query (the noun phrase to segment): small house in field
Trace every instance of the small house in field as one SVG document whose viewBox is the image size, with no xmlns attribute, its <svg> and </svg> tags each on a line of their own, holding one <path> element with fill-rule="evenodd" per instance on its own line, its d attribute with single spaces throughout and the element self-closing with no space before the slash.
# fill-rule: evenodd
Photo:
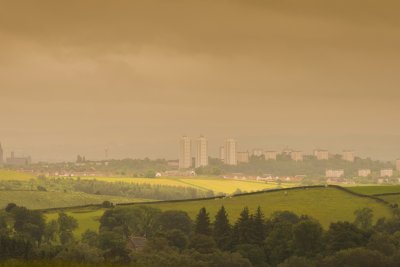
<svg viewBox="0 0 400 267">
<path fill-rule="evenodd" d="M 139 251 L 143 250 L 147 242 L 147 239 L 144 237 L 131 236 L 130 238 L 129 236 L 127 247 L 129 249 L 132 251 Z"/>
</svg>

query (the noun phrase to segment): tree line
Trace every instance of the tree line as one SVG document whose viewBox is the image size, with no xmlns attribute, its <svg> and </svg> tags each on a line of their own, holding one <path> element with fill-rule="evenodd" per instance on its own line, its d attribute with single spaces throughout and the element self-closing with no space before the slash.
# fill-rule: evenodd
<svg viewBox="0 0 400 267">
<path fill-rule="evenodd" d="M 57 219 L 46 221 L 42 212 L 29 210 L 10 203 L 0 215 L 0 261 L 15 259 L 26 262 L 39 261 L 49 262 L 58 261 L 65 261 L 77 263 L 104 263 L 142 267 L 164 266 L 178 267 L 182 266 L 205 267 L 209 266 L 258 267 L 330 267 L 337 266 L 390 267 L 400 266 L 400 213 L 396 211 L 390 219 L 380 218 L 374 223 L 372 211 L 368 208 L 354 211 L 354 221 L 348 222 L 342 221 L 331 223 L 328 229 L 324 229 L 318 221 L 306 215 L 297 215 L 289 211 L 277 211 L 267 218 L 259 207 L 253 213 L 247 208 L 243 209 L 238 219 L 232 223 L 226 210 L 222 205 L 213 219 L 205 208 L 201 208 L 193 221 L 186 212 L 173 210 L 164 211 L 148 206 L 116 207 L 107 209 L 99 219 L 100 226 L 98 231 L 88 230 L 79 238 L 72 233 L 79 227 L 76 219 L 60 211 Z M 141 248 L 132 249 L 129 245 L 132 239 L 139 237 L 146 241 Z"/>
</svg>

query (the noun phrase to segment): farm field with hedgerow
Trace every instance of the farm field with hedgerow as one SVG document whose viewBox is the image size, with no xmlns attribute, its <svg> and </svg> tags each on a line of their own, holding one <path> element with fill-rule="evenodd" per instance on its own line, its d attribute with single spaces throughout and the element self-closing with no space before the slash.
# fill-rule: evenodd
<svg viewBox="0 0 400 267">
<path fill-rule="evenodd" d="M 342 221 L 354 221 L 354 210 L 367 207 L 373 210 L 374 218 L 375 222 L 378 218 L 392 216 L 390 208 L 386 205 L 375 200 L 356 196 L 346 192 L 333 188 L 310 188 L 304 189 L 284 190 L 247 195 L 228 197 L 220 199 L 202 200 L 193 200 L 177 202 L 151 203 L 145 205 L 164 210 L 181 210 L 187 212 L 190 217 L 194 219 L 200 208 L 205 207 L 213 220 L 218 209 L 223 205 L 226 209 L 230 217 L 230 221 L 235 221 L 244 207 L 248 207 L 253 212 L 259 205 L 267 217 L 276 211 L 288 210 L 300 215 L 308 215 L 320 221 L 324 228 L 327 228 L 331 222 Z M 68 214 L 76 218 L 80 224 L 76 234 L 84 232 L 87 229 L 98 230 L 99 223 L 98 221 L 105 209 L 77 209 L 67 211 Z M 53 219 L 57 217 L 57 212 L 51 212 L 47 214 L 47 219 Z"/>
<path fill-rule="evenodd" d="M 129 198 L 116 196 L 102 195 L 89 194 L 81 192 L 52 192 L 30 191 L 0 191 L 0 208 L 4 208 L 8 203 L 12 203 L 32 209 L 43 209 L 56 208 L 87 205 L 92 204 L 100 204 L 106 200 L 115 203 L 120 203 L 143 202 L 150 200 L 143 199 Z"/>
<path fill-rule="evenodd" d="M 80 179 L 91 180 L 95 180 L 107 182 L 118 182 L 142 184 L 172 186 L 191 187 L 200 189 L 213 191 L 215 193 L 220 193 L 231 194 L 238 190 L 249 192 L 259 191 L 267 189 L 272 189 L 280 187 L 292 187 L 297 185 L 295 184 L 284 183 L 280 184 L 274 182 L 268 183 L 263 182 L 239 180 L 225 179 L 217 177 L 204 177 L 188 178 L 184 177 L 170 178 L 142 178 L 120 177 L 84 177 Z"/>
<path fill-rule="evenodd" d="M 362 194 L 369 195 L 379 195 L 391 193 L 400 193 L 400 185 L 375 185 L 371 186 L 360 186 L 348 187 L 351 191 Z"/>
</svg>

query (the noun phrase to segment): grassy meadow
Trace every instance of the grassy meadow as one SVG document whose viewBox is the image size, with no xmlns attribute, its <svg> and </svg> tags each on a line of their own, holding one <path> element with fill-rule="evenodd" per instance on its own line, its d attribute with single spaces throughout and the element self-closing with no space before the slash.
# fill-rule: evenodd
<svg viewBox="0 0 400 267">
<path fill-rule="evenodd" d="M 0 208 L 4 208 L 9 203 L 15 203 L 20 206 L 24 206 L 30 209 L 43 209 L 63 207 L 76 206 L 92 204 L 100 204 L 106 200 L 116 203 L 143 202 L 149 200 L 141 199 L 135 199 L 115 196 L 101 195 L 88 194 L 80 192 L 53 192 L 31 191 L 0 191 Z"/>
<path fill-rule="evenodd" d="M 267 216 L 271 215 L 274 211 L 283 210 L 288 210 L 298 214 L 304 214 L 309 215 L 320 221 L 324 227 L 328 227 L 331 222 L 341 220 L 353 221 L 354 217 L 354 211 L 360 208 L 368 207 L 373 210 L 375 219 L 382 217 L 386 217 L 391 216 L 391 212 L 388 207 L 374 200 L 355 196 L 333 188 L 314 188 L 310 189 L 301 189 L 263 193 L 251 195 L 246 195 L 215 200 L 195 201 L 189 201 L 174 203 L 168 203 L 146 204 L 163 210 L 169 210 L 173 209 L 186 211 L 193 219 L 201 207 L 205 206 L 213 218 L 221 205 L 224 205 L 232 220 L 236 220 L 242 210 L 245 206 L 254 211 L 259 205 Z"/>
<path fill-rule="evenodd" d="M 396 204 L 400 206 L 400 194 L 395 194 L 397 195 L 388 195 L 380 196 L 378 197 L 387 201 L 392 204 Z"/>
<path fill-rule="evenodd" d="M 387 206 L 372 199 L 364 198 L 353 195 L 334 188 L 314 188 L 310 189 L 300 189 L 285 191 L 286 190 L 233 197 L 228 197 L 220 199 L 157 203 L 150 203 L 146 205 L 163 210 L 181 210 L 186 211 L 194 220 L 200 208 L 206 207 L 213 221 L 216 212 L 223 204 L 229 214 L 230 221 L 234 221 L 238 218 L 241 211 L 246 205 L 253 212 L 259 205 L 267 217 L 276 211 L 288 210 L 296 213 L 300 215 L 305 214 L 311 216 L 320 221 L 324 228 L 327 228 L 331 222 L 342 220 L 354 221 L 354 211 L 361 208 L 368 207 L 372 209 L 374 213 L 374 220 L 383 217 L 391 217 L 391 210 Z M 98 220 L 104 211 L 104 209 L 80 209 L 67 211 L 68 214 L 74 216 L 79 222 L 79 228 L 75 234 L 80 234 L 87 229 L 98 230 L 99 224 Z M 48 219 L 56 218 L 57 214 L 55 212 L 46 214 Z"/>
<path fill-rule="evenodd" d="M 88 229 L 96 231 L 98 231 L 99 225 L 99 220 L 102 215 L 103 215 L 104 211 L 104 209 L 96 208 L 81 208 L 83 209 L 78 209 L 70 211 L 65 212 L 75 218 L 76 218 L 79 224 L 79 228 L 74 233 L 77 238 L 80 238 L 82 233 L 86 231 Z M 45 214 L 47 220 L 56 220 L 58 217 L 58 213 L 54 212 L 50 212 Z"/>
<path fill-rule="evenodd" d="M 391 193 L 400 193 L 400 185 L 374 185 L 372 186 L 363 186 L 349 187 L 347 188 L 351 190 L 354 192 L 367 195 L 377 195 Z"/>
</svg>

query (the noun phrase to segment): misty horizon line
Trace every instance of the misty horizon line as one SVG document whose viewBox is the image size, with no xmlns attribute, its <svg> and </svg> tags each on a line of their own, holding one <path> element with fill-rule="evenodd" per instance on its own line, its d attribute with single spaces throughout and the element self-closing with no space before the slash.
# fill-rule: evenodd
<svg viewBox="0 0 400 267">
<path fill-rule="evenodd" d="M 15 158 L 21 158 L 28 157 L 32 160 L 32 164 L 47 163 L 71 163 L 76 162 L 78 156 L 85 157 L 86 161 L 91 162 L 111 161 L 116 160 L 116 161 L 123 160 L 152 160 L 179 161 L 179 154 L 175 157 L 151 156 L 143 156 L 139 157 L 129 156 L 109 156 L 108 158 L 99 156 L 91 156 L 87 157 L 88 153 L 75 153 L 74 155 L 66 157 L 62 159 L 53 157 L 33 157 L 27 154 L 20 154 L 14 153 Z M 347 149 L 339 151 L 332 151 L 325 149 L 321 149 L 317 148 L 307 152 L 303 150 L 295 150 L 287 147 L 282 149 L 263 149 L 262 152 L 275 152 L 279 155 L 283 155 L 286 153 L 285 150 L 289 150 L 292 152 L 302 152 L 304 157 L 308 157 L 313 156 L 313 152 L 318 150 L 321 151 L 328 151 L 330 159 L 334 156 L 341 156 L 344 152 L 349 151 L 355 153 L 355 158 L 370 159 L 376 161 L 385 162 L 389 162 L 393 163 L 397 160 L 400 160 L 400 157 L 396 157 L 390 160 L 386 159 L 381 159 L 370 156 L 365 156 L 357 154 L 357 151 Z M 254 149 L 242 150 L 238 150 L 237 153 L 248 152 L 250 156 L 255 156 L 253 151 L 258 149 L 256 148 Z M 5 151 L 3 155 L 5 160 L 12 157 L 13 150 L 7 153 Z M 219 155 L 209 154 L 207 158 L 214 159 L 220 159 Z M 196 152 L 193 148 L 192 159 L 196 158 L 195 152 Z"/>
<path fill-rule="evenodd" d="M 23 139 L 1 138 L 0 142 L 3 146 L 4 156 L 9 156 L 14 151 L 17 156 L 31 156 L 34 162 L 58 162 L 73 161 L 78 154 L 84 155 L 93 160 L 104 160 L 106 148 L 109 157 L 118 160 L 127 158 L 140 159 L 165 159 L 170 160 L 179 158 L 179 150 L 178 146 L 179 140 L 183 135 L 190 136 L 193 141 L 202 135 L 207 138 L 209 145 L 209 156 L 218 158 L 220 148 L 228 138 L 213 134 L 184 133 L 172 136 L 149 137 L 142 142 L 134 142 L 135 138 L 127 142 L 123 140 L 103 142 L 96 140 L 74 140 L 67 139 L 63 142 L 53 142 L 36 144 Z M 327 150 L 332 154 L 339 154 L 346 150 L 355 151 L 357 156 L 382 161 L 392 161 L 400 158 L 400 147 L 397 141 L 400 136 L 393 134 L 339 134 L 322 135 L 324 134 L 295 134 L 241 135 L 229 135 L 238 142 L 238 152 L 247 151 L 251 152 L 255 149 L 260 149 L 264 151 L 280 151 L 287 149 L 302 151 L 306 154 L 312 154 L 315 149 Z"/>
</svg>

